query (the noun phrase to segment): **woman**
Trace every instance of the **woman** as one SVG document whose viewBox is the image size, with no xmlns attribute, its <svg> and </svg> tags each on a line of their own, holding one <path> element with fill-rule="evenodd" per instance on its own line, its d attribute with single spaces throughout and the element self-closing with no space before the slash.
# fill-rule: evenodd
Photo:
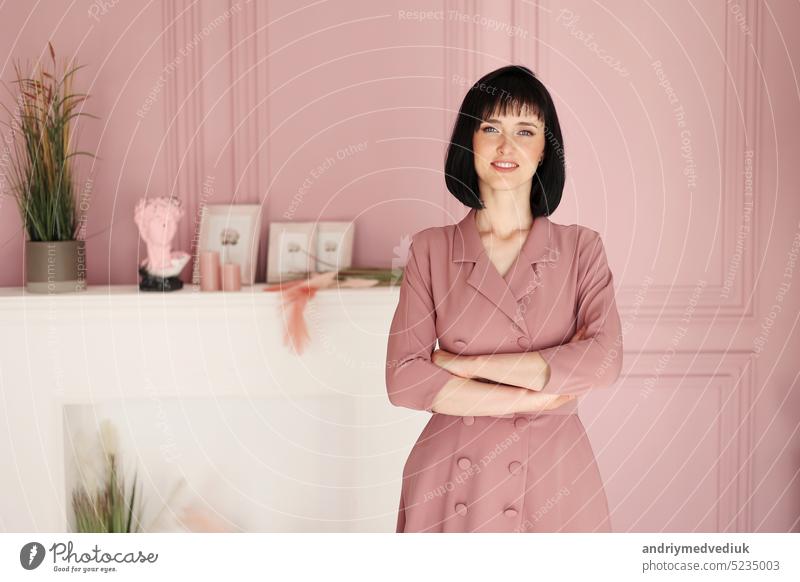
<svg viewBox="0 0 800 582">
<path fill-rule="evenodd" d="M 386 381 L 391 404 L 433 413 L 405 463 L 397 526 L 397 532 L 611 531 L 607 499 L 594 455 L 578 413 L 576 398 L 592 389 L 608 387 L 618 378 L 622 362 L 622 338 L 612 279 L 599 233 L 583 226 L 554 224 L 547 217 L 560 203 L 565 177 L 561 131 L 551 97 L 539 80 L 526 67 L 508 66 L 488 74 L 469 90 L 459 112 L 445 161 L 446 184 L 450 192 L 472 210 L 457 224 L 421 230 L 413 238 L 388 341 Z"/>
</svg>

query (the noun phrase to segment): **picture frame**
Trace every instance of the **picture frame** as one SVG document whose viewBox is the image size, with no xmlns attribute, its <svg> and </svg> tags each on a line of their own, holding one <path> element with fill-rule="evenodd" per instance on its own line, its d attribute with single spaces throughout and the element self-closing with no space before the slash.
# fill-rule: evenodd
<svg viewBox="0 0 800 582">
<path fill-rule="evenodd" d="M 355 226 L 354 222 L 340 221 L 329 221 L 317 223 L 316 249 L 316 271 L 321 272 L 344 269 L 352 267 L 354 234 Z"/>
<path fill-rule="evenodd" d="M 269 239 L 267 269 L 267 283 L 276 283 L 299 278 L 315 269 L 317 263 L 313 257 L 316 250 L 316 232 L 315 223 L 307 222 L 271 222 L 269 229 Z"/>
<path fill-rule="evenodd" d="M 239 263 L 241 270 L 241 285 L 254 285 L 260 236 L 261 218 L 261 206 L 257 204 L 235 204 L 233 205 L 205 205 L 201 212 L 201 223 L 198 246 L 198 257 L 201 252 L 209 250 L 218 251 L 221 265 L 227 262 Z"/>
</svg>

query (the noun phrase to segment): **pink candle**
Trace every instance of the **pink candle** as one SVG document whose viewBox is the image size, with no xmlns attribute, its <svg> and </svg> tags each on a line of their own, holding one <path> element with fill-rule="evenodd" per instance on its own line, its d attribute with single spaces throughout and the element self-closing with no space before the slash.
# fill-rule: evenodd
<svg viewBox="0 0 800 582">
<path fill-rule="evenodd" d="M 200 285 L 201 291 L 216 291 L 220 290 L 220 269 L 219 252 L 215 251 L 202 251 L 200 258 Z"/>
<path fill-rule="evenodd" d="M 223 274 L 222 275 L 222 285 L 223 291 L 239 291 L 241 288 L 241 269 L 239 263 L 225 263 L 222 267 Z"/>
</svg>

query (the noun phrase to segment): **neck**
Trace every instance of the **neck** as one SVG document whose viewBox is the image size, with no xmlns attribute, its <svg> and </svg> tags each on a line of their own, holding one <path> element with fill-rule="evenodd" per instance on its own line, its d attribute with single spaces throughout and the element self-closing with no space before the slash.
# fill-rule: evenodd
<svg viewBox="0 0 800 582">
<path fill-rule="evenodd" d="M 149 266 L 153 268 L 162 268 L 171 264 L 171 258 L 170 245 L 164 245 L 151 242 L 147 243 L 148 257 L 150 262 Z"/>
<path fill-rule="evenodd" d="M 476 211 L 476 222 L 479 231 L 490 233 L 499 238 L 505 239 L 513 236 L 521 231 L 526 231 L 530 229 L 533 223 L 533 218 L 530 206 L 530 183 L 515 190 L 495 190 L 488 188 L 481 188 L 481 198 L 486 208 Z"/>
</svg>

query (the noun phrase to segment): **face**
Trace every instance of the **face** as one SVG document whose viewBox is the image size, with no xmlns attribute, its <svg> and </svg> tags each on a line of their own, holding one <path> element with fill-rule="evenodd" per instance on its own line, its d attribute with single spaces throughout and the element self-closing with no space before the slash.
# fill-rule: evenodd
<svg viewBox="0 0 800 582">
<path fill-rule="evenodd" d="M 155 212 L 152 216 L 147 224 L 147 232 L 149 237 L 149 241 L 160 245 L 168 244 L 174 236 L 177 226 L 172 216 L 167 212 Z"/>
<path fill-rule="evenodd" d="M 530 190 L 532 180 L 545 147 L 544 124 L 542 120 L 528 111 L 524 110 L 518 115 L 503 115 L 495 114 L 480 123 L 473 137 L 474 164 L 480 185 L 495 190 Z"/>
</svg>

